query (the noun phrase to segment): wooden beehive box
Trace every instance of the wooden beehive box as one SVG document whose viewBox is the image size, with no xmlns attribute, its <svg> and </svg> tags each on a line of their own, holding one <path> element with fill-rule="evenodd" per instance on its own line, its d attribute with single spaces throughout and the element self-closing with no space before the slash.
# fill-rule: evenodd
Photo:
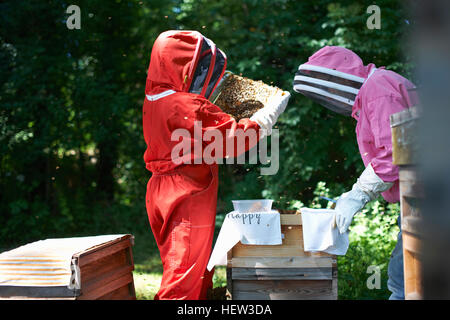
<svg viewBox="0 0 450 320">
<path fill-rule="evenodd" d="M 239 242 L 233 249 L 228 252 L 227 267 L 227 298 L 235 300 L 328 300 L 337 299 L 337 271 L 336 256 L 323 253 L 316 253 L 304 252 L 301 214 L 279 210 L 283 237 L 281 245 L 244 245 Z"/>
<path fill-rule="evenodd" d="M 417 148 L 418 144 L 417 137 L 417 120 L 419 117 L 419 113 L 416 107 L 411 108 L 395 114 L 391 115 L 391 122 L 393 149 L 393 163 L 399 166 L 400 195 L 401 223 L 403 246 L 404 272 L 405 294 L 405 299 L 422 299 L 423 295 L 422 275 L 421 271 L 422 265 L 422 256 L 421 252 L 422 238 L 421 230 L 423 221 L 420 210 L 420 203 L 424 197 L 424 193 L 422 184 L 417 174 Z"/>
<path fill-rule="evenodd" d="M 132 300 L 136 299 L 132 272 L 134 268 L 132 252 L 132 247 L 134 239 L 132 235 L 125 235 L 121 237 L 101 244 L 84 251 L 77 253 L 72 256 L 72 264 L 73 270 L 77 269 L 80 275 L 80 289 L 71 289 L 62 286 L 52 287 L 29 287 L 7 286 L 0 286 L 0 299 L 55 299 L 60 300 L 64 299 L 71 300 Z"/>
<path fill-rule="evenodd" d="M 79 300 L 94 300 L 98 299 L 111 300 L 133 300 L 136 298 L 132 271 L 134 270 L 134 265 L 132 253 L 132 247 L 134 239 L 130 234 L 117 240 L 90 249 L 84 252 L 79 253 L 74 256 L 76 262 L 80 268 L 81 276 L 81 294 L 76 298 Z"/>
</svg>

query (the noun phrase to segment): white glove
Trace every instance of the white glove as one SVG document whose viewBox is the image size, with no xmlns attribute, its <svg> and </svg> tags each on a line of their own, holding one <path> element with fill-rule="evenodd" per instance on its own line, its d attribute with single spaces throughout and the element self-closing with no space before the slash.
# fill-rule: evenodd
<svg viewBox="0 0 450 320">
<path fill-rule="evenodd" d="M 279 117 L 285 110 L 288 103 L 290 97 L 290 93 L 286 91 L 281 91 L 274 96 L 270 98 L 265 107 L 260 109 L 251 116 L 250 120 L 258 123 L 261 128 L 263 132 L 269 135 L 271 134 L 273 125 L 275 124 Z"/>
<path fill-rule="evenodd" d="M 336 215 L 336 224 L 341 234 L 347 231 L 355 214 L 361 210 L 369 202 L 375 199 L 383 192 L 392 187 L 393 183 L 385 182 L 376 175 L 370 163 L 369 164 L 358 179 L 356 183 L 353 185 L 352 190 L 341 195 L 337 202 L 335 209 Z"/>
</svg>

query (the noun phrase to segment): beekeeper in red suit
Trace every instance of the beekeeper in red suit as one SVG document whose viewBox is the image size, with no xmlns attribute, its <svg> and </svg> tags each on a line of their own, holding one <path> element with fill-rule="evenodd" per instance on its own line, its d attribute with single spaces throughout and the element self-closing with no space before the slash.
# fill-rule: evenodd
<svg viewBox="0 0 450 320">
<path fill-rule="evenodd" d="M 187 155 L 192 161 L 179 163 L 173 159 L 172 150 L 180 142 L 171 140 L 173 132 L 178 129 L 186 129 L 189 133 L 193 143 L 195 138 L 194 129 L 195 123 L 201 122 L 202 134 L 215 129 L 231 139 L 236 130 L 256 130 L 260 139 L 259 129 L 263 128 L 267 135 L 287 104 L 290 95 L 286 93 L 284 99 L 274 100 L 251 118 L 237 121 L 208 100 L 223 76 L 227 62 L 225 54 L 215 46 L 213 42 L 196 31 L 169 31 L 161 33 L 153 45 L 146 83 L 146 97 L 143 107 L 143 131 L 147 148 L 144 155 L 146 168 L 153 173 L 147 185 L 146 204 L 150 225 L 160 252 L 163 266 L 162 284 L 154 299 L 206 299 L 207 289 L 211 288 L 213 271 L 208 273 L 206 269 L 211 251 L 215 222 L 218 182 L 218 163 L 208 164 L 203 161 L 198 162 L 199 155 L 193 151 Z M 209 141 L 202 141 L 202 147 L 208 146 Z M 245 147 L 246 151 L 253 146 L 250 142 Z M 239 154 L 226 154 L 235 157 Z"/>
<path fill-rule="evenodd" d="M 356 138 L 365 169 L 355 183 L 351 190 L 341 195 L 337 202 L 335 209 L 336 217 L 336 224 L 341 233 L 347 232 L 354 215 L 362 209 L 369 202 L 375 199 L 381 194 L 387 202 L 399 202 L 399 182 L 398 167 L 392 164 L 392 147 L 390 121 L 390 115 L 401 111 L 415 104 L 418 99 L 412 93 L 414 86 L 411 82 L 394 72 L 386 70 L 382 67 L 378 68 L 373 64 L 364 65 L 360 57 L 350 50 L 340 47 L 326 46 L 311 56 L 306 63 L 300 65 L 294 79 L 294 90 L 312 99 L 333 111 L 356 119 Z M 396 245 L 393 251 L 388 268 L 388 287 L 392 294 L 389 299 L 404 299 L 403 261 L 401 231 Z"/>
</svg>

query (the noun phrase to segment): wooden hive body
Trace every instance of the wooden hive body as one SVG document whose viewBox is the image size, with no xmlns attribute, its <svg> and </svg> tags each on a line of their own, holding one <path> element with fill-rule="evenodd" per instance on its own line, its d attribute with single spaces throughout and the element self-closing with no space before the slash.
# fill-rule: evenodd
<svg viewBox="0 0 450 320">
<path fill-rule="evenodd" d="M 80 300 L 136 300 L 135 291 L 132 271 L 134 270 L 134 265 L 132 253 L 132 246 L 133 238 L 130 236 L 126 236 L 111 243 L 107 243 L 80 253 L 76 254 L 74 258 L 80 269 L 81 281 L 81 294 L 75 299 Z"/>
<path fill-rule="evenodd" d="M 418 152 L 417 148 L 419 144 L 417 140 L 417 126 L 420 115 L 418 107 L 412 107 L 391 116 L 392 139 L 393 145 L 393 163 L 399 166 L 400 196 L 401 223 L 403 246 L 404 272 L 405 299 L 423 299 L 422 268 L 422 233 L 423 219 L 420 209 L 420 204 L 424 199 L 424 194 L 423 185 L 419 178 L 417 164 Z"/>
<path fill-rule="evenodd" d="M 245 245 L 238 243 L 233 249 L 228 252 L 227 267 L 227 299 L 240 300 L 305 300 L 310 299 L 325 300 L 337 299 L 337 273 L 336 256 L 323 253 L 316 253 L 304 252 L 301 214 L 282 214 L 280 215 L 281 225 L 281 231 L 284 236 L 281 245 Z"/>
<path fill-rule="evenodd" d="M 134 265 L 132 253 L 133 235 L 125 235 L 112 241 L 109 241 L 75 254 L 72 257 L 72 268 L 78 270 L 80 277 L 80 289 L 70 289 L 66 286 L 53 286 L 31 287 L 9 286 L 0 286 L 0 299 L 16 299 L 25 300 L 29 299 L 72 300 L 132 300 L 136 299 L 132 272 L 134 269 Z"/>
</svg>

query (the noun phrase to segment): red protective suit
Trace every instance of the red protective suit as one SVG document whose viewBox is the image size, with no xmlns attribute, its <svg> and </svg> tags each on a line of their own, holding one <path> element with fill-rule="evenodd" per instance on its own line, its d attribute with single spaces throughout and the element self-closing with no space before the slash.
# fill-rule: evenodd
<svg viewBox="0 0 450 320">
<path fill-rule="evenodd" d="M 202 133 L 217 129 L 225 135 L 225 131 L 230 128 L 229 137 L 233 137 L 236 129 L 246 130 L 250 129 L 259 130 L 258 124 L 248 119 L 242 119 L 239 123 L 207 99 L 211 94 L 223 75 L 226 67 L 226 57 L 211 41 L 195 31 L 166 31 L 159 36 L 153 46 L 146 84 L 146 97 L 143 107 L 143 126 L 144 136 L 147 146 L 144 156 L 147 169 L 153 173 L 147 185 L 146 206 L 151 227 L 159 249 L 163 265 L 163 275 L 160 289 L 154 299 L 205 299 L 207 291 L 211 286 L 213 272 L 207 273 L 206 268 L 211 251 L 215 221 L 218 181 L 218 164 L 175 164 L 170 153 L 180 141 L 172 141 L 172 135 L 175 129 L 186 129 L 194 138 L 194 122 L 202 121 Z M 193 152 L 187 155 L 193 161 L 199 157 Z M 244 151 L 254 146 L 248 140 Z M 203 141 L 201 145 L 204 149 L 209 144 Z M 227 154 L 232 157 L 238 154 Z"/>
</svg>

